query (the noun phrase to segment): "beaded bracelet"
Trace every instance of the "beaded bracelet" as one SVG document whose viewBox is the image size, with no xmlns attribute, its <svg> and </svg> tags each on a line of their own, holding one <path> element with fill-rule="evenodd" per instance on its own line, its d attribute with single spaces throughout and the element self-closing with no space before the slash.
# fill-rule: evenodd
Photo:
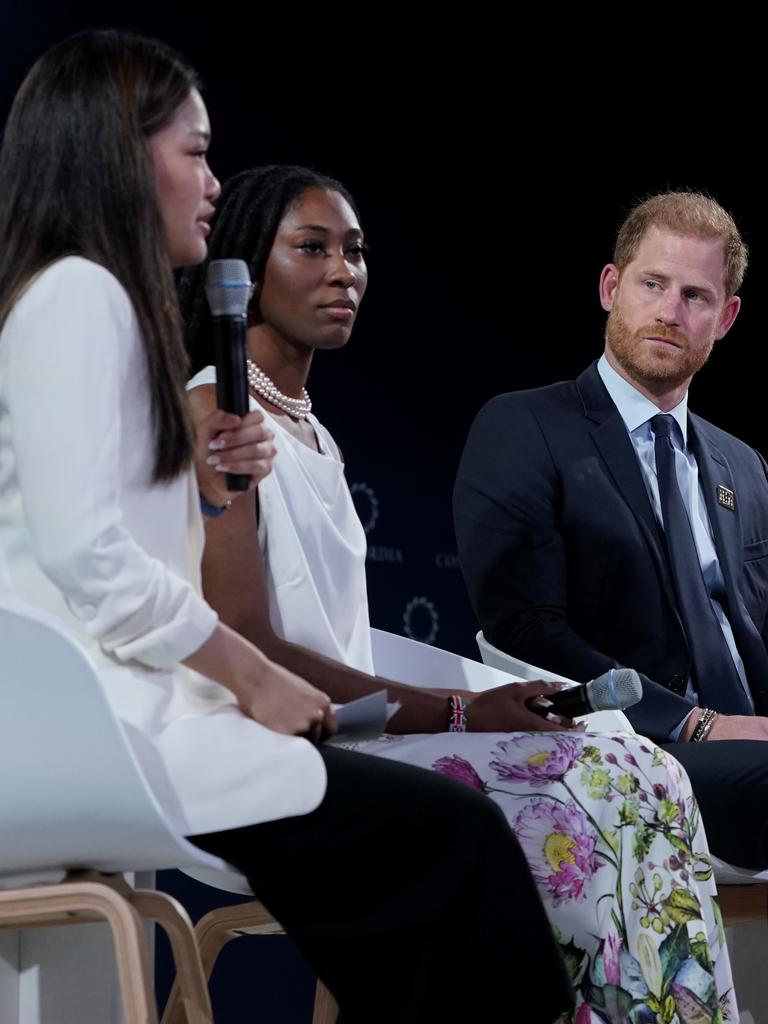
<svg viewBox="0 0 768 1024">
<path fill-rule="evenodd" d="M 705 740 L 711 730 L 718 715 L 716 711 L 707 708 L 703 710 L 698 722 L 691 737 L 691 742 L 700 742 Z"/>
<path fill-rule="evenodd" d="M 448 698 L 449 714 L 449 721 L 448 732 L 463 732 L 467 731 L 467 704 L 465 700 L 462 696 L 454 694 Z"/>
</svg>

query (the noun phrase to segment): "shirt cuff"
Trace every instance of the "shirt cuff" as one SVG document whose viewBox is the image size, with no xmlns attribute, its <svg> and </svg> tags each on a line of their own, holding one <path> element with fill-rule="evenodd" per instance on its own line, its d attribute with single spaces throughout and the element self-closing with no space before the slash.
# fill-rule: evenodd
<svg viewBox="0 0 768 1024">
<path fill-rule="evenodd" d="M 672 731 L 669 735 L 669 739 L 673 742 L 678 742 L 681 733 L 689 719 L 695 708 L 690 711 Z"/>
</svg>

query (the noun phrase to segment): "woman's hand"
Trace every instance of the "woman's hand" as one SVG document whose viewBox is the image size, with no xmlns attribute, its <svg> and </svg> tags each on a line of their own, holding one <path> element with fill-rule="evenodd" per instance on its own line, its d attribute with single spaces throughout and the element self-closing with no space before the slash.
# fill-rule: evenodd
<svg viewBox="0 0 768 1024">
<path fill-rule="evenodd" d="M 336 731 L 336 721 L 329 696 L 296 675 L 271 661 L 257 648 L 225 624 L 219 622 L 208 639 L 183 662 L 190 668 L 220 683 L 231 691 L 243 713 L 265 726 L 283 734 L 306 736 L 315 742 Z"/>
<path fill-rule="evenodd" d="M 241 417 L 215 409 L 205 413 L 193 404 L 192 409 L 196 434 L 195 465 L 200 493 L 212 505 L 221 507 L 242 492 L 232 492 L 227 489 L 227 473 L 241 474 L 250 477 L 249 490 L 254 488 L 269 474 L 276 451 L 273 441 L 273 432 L 266 427 L 262 413 L 256 409 Z"/>
<path fill-rule="evenodd" d="M 329 696 L 286 669 L 265 658 L 258 675 L 232 689 L 244 714 L 277 732 L 305 736 L 315 743 L 336 732 L 336 719 Z"/>
<path fill-rule="evenodd" d="M 560 731 L 577 728 L 570 718 L 553 715 L 546 718 L 529 709 L 537 696 L 546 698 L 562 689 L 562 683 L 537 680 L 526 682 L 509 684 L 473 695 L 467 710 L 468 729 L 473 732 L 544 731 Z"/>
</svg>

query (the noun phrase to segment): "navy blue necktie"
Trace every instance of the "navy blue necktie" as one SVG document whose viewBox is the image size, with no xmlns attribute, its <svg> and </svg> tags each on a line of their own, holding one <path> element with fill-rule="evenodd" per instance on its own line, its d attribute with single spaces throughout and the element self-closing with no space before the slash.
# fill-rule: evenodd
<svg viewBox="0 0 768 1024">
<path fill-rule="evenodd" d="M 693 682 L 703 706 L 734 714 L 754 714 L 752 710 L 721 627 L 713 610 L 703 575 L 689 517 L 679 488 L 675 466 L 675 451 L 671 435 L 675 420 L 670 414 L 659 414 L 650 419 L 655 439 L 655 458 L 665 537 L 678 604 L 693 662 Z"/>
</svg>

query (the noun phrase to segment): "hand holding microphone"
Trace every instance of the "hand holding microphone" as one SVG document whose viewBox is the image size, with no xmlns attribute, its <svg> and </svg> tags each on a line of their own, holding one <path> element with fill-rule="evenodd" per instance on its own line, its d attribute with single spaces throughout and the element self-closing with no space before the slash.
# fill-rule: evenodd
<svg viewBox="0 0 768 1024">
<path fill-rule="evenodd" d="M 566 716 L 556 720 L 547 720 L 546 715 L 551 707 L 538 708 L 532 701 L 543 698 L 549 701 L 555 698 L 561 690 L 561 682 L 531 681 L 510 683 L 477 693 L 464 695 L 469 702 L 467 714 L 469 729 L 474 732 L 502 732 L 529 731 L 533 732 L 560 731 L 574 728 L 573 723 Z"/>
<path fill-rule="evenodd" d="M 276 452 L 273 433 L 266 425 L 263 414 L 258 410 L 252 411 L 242 418 L 218 409 L 214 386 L 195 387 L 189 394 L 189 403 L 196 436 L 195 466 L 200 493 L 210 505 L 224 508 L 233 497 L 227 483 L 230 474 L 245 475 L 249 481 L 249 489 L 253 489 L 270 473 Z"/>
<path fill-rule="evenodd" d="M 623 710 L 638 703 L 642 697 L 642 685 L 639 675 L 635 670 L 626 668 L 614 668 L 589 682 L 557 691 L 556 693 L 546 695 L 547 704 L 529 704 L 529 709 L 545 718 L 550 713 L 571 718 L 575 718 L 606 710 Z"/>
<path fill-rule="evenodd" d="M 205 290 L 211 313 L 217 377 L 216 391 L 218 409 L 244 418 L 249 413 L 246 338 L 247 312 L 251 291 L 251 285 L 247 263 L 238 259 L 211 261 L 207 272 Z M 251 483 L 249 475 L 227 473 L 227 486 L 230 491 L 246 491 Z"/>
</svg>

